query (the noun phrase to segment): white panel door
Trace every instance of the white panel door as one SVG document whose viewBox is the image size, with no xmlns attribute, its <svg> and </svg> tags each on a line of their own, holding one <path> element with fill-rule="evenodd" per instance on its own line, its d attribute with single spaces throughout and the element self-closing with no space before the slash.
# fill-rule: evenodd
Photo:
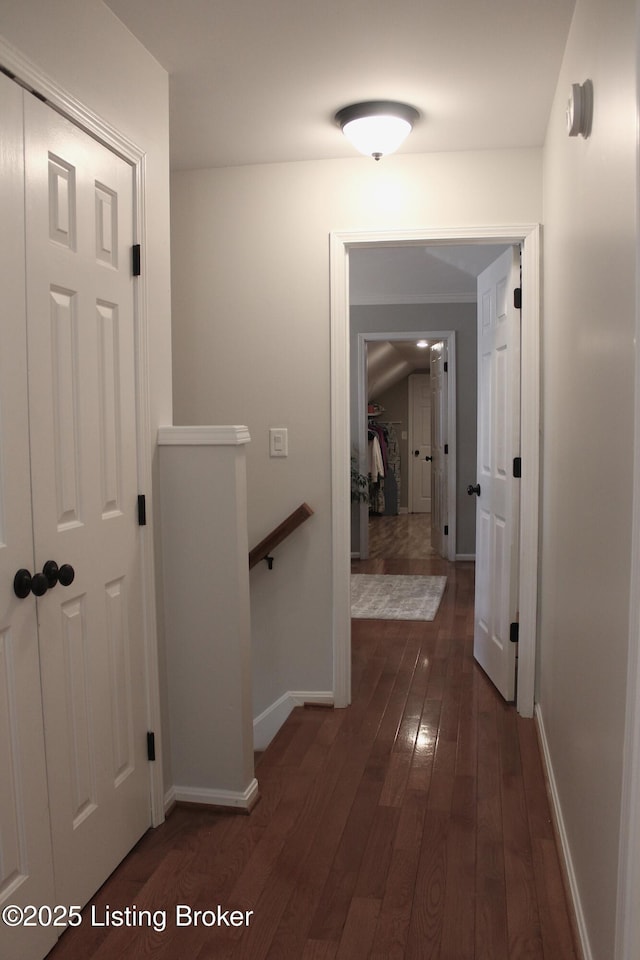
<svg viewBox="0 0 640 960">
<path fill-rule="evenodd" d="M 73 583 L 54 585 L 38 602 L 43 703 L 56 892 L 59 903 L 84 903 L 138 840 L 150 823 L 140 566 L 137 519 L 137 484 L 134 299 L 131 260 L 133 221 L 133 174 L 130 166 L 35 98 L 25 96 L 25 134 L 28 356 L 35 564 L 40 571 L 48 560 L 74 568 Z"/>
<path fill-rule="evenodd" d="M 431 512 L 431 402 L 430 379 L 428 374 L 413 374 L 409 376 L 410 432 L 411 490 L 410 513 Z"/>
<path fill-rule="evenodd" d="M 445 527 L 448 523 L 448 474 L 447 470 L 448 458 L 445 454 L 445 445 L 447 441 L 448 405 L 447 376 L 445 365 L 447 358 L 447 344 L 443 341 L 430 346 L 431 429 L 431 451 L 432 455 L 431 472 L 432 496 L 431 501 L 432 507 L 431 532 L 433 549 L 444 558 L 448 558 L 447 542 L 445 536 Z"/>
<path fill-rule="evenodd" d="M 477 493 L 476 532 L 476 576 L 474 646 L 474 656 L 506 700 L 514 700 L 516 685 L 516 644 L 510 641 L 510 624 L 517 620 L 519 501 L 519 481 L 513 478 L 513 460 L 519 453 L 520 402 L 520 312 L 514 305 L 514 289 L 519 286 L 520 259 L 518 248 L 511 248 L 478 277 L 478 418 Z"/>
<path fill-rule="evenodd" d="M 24 221 L 22 90 L 0 74 L 0 223 L 0 287 L 2 291 L 2 318 L 0 324 L 0 910 L 9 905 L 54 904 L 54 893 L 40 685 L 40 675 L 35 596 L 19 600 L 12 585 L 19 568 L 34 572 L 31 508 L 25 310 Z M 8 958 L 41 957 L 54 945 L 57 935 L 51 927 L 12 928 L 0 922 L 0 956 Z"/>
</svg>

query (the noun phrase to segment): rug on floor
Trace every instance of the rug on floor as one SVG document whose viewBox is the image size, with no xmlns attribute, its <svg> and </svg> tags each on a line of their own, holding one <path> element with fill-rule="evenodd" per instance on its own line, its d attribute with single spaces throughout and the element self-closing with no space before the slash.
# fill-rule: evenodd
<svg viewBox="0 0 640 960">
<path fill-rule="evenodd" d="M 362 619 L 417 620 L 434 620 L 446 585 L 446 576 L 387 575 L 351 574 L 351 617 Z"/>
</svg>

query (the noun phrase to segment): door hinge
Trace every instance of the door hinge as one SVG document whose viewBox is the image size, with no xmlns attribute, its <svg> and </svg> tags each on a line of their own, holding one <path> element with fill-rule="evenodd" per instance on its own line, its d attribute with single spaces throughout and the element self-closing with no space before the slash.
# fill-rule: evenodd
<svg viewBox="0 0 640 960">
<path fill-rule="evenodd" d="M 146 497 L 143 493 L 138 496 L 138 522 L 139 526 L 146 526 Z"/>
<path fill-rule="evenodd" d="M 520 311 L 522 300 L 522 287 L 518 287 L 514 289 L 514 308 Z"/>
<path fill-rule="evenodd" d="M 521 478 L 521 457 L 519 456 L 514 458 L 513 463 L 513 478 Z"/>
<path fill-rule="evenodd" d="M 449 532 L 449 527 L 447 523 L 445 526 L 444 524 L 444 535 L 447 536 L 448 536 Z"/>
<path fill-rule="evenodd" d="M 156 761 L 155 748 L 155 733 L 150 731 L 147 734 L 147 756 L 149 761 Z"/>
<path fill-rule="evenodd" d="M 448 455 L 449 451 L 448 447 L 448 443 L 446 444 L 444 444 L 444 454 L 447 455 Z"/>
<path fill-rule="evenodd" d="M 510 642 L 515 643 L 519 642 L 519 622 L 512 622 L 510 625 L 510 629 L 509 636 Z"/>
<path fill-rule="evenodd" d="M 134 244 L 132 247 L 132 275 L 136 277 L 141 275 L 141 244 Z"/>
<path fill-rule="evenodd" d="M 445 361 L 443 365 L 445 374 L 446 373 L 448 373 L 448 361 Z"/>
</svg>

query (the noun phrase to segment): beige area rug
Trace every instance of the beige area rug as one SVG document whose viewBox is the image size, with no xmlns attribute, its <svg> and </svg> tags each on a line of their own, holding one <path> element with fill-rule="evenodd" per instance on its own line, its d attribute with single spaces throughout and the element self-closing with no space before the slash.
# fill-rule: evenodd
<svg viewBox="0 0 640 960">
<path fill-rule="evenodd" d="M 361 619 L 414 620 L 434 620 L 446 585 L 447 576 L 433 576 L 352 574 L 351 579 L 351 617 Z"/>
</svg>

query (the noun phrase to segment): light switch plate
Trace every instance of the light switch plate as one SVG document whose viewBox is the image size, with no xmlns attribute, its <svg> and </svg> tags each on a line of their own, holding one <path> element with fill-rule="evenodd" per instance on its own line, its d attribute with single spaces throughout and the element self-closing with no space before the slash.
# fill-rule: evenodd
<svg viewBox="0 0 640 960">
<path fill-rule="evenodd" d="M 270 457 L 288 457 L 288 432 L 287 428 L 270 428 L 269 434 L 270 438 Z"/>
</svg>

